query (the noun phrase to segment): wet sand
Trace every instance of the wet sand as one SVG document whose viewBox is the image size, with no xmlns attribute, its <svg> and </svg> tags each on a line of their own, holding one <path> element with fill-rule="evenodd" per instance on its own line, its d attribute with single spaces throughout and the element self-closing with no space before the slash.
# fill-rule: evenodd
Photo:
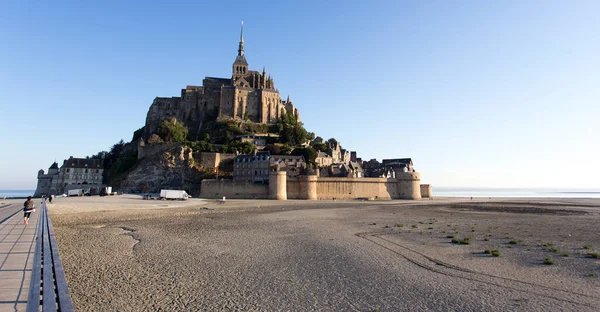
<svg viewBox="0 0 600 312">
<path fill-rule="evenodd" d="M 503 311 L 508 310 L 549 311 L 561 310 L 596 311 L 600 305 L 600 260 L 592 256 L 600 252 L 600 200 L 576 199 L 494 199 L 490 200 L 444 199 L 412 201 L 297 201 L 235 200 L 219 203 L 213 200 L 192 199 L 182 202 L 143 200 L 138 196 L 122 195 L 109 197 L 59 198 L 49 207 L 74 305 L 77 311 L 207 310 L 232 311 L 333 311 L 416 311 L 439 310 Z M 470 244 L 451 243 L 452 237 L 462 241 L 468 236 Z M 483 252 L 487 249 L 499 251 L 499 258 Z M 551 258 L 553 264 L 544 264 L 545 258 Z"/>
</svg>

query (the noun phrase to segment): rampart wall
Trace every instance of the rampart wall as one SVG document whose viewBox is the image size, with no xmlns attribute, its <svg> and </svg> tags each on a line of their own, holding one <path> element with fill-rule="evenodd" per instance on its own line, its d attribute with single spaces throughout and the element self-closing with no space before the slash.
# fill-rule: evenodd
<svg viewBox="0 0 600 312">
<path fill-rule="evenodd" d="M 332 199 L 355 199 L 359 198 L 388 200 L 395 199 L 421 199 L 420 173 L 409 172 L 398 175 L 396 179 L 390 178 L 319 178 L 315 176 L 300 176 L 283 180 L 286 172 L 277 172 L 277 174 L 272 173 L 270 180 L 270 185 L 264 184 L 256 184 L 248 182 L 237 182 L 227 179 L 216 180 L 212 179 L 206 179 L 202 181 L 200 197 L 205 198 L 220 198 L 224 197 L 236 199 L 278 199 L 282 200 L 289 199 L 317 199 L 321 200 Z"/>
</svg>

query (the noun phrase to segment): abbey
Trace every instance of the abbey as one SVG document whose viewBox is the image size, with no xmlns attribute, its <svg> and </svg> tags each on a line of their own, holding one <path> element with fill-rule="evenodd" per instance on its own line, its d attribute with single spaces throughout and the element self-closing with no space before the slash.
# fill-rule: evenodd
<svg viewBox="0 0 600 312">
<path fill-rule="evenodd" d="M 197 134 L 204 121 L 229 119 L 242 120 L 258 123 L 269 124 L 276 123 L 282 114 L 291 114 L 300 122 L 299 110 L 294 107 L 288 96 L 287 100 L 282 100 L 271 76 L 267 74 L 264 66 L 262 72 L 250 70 L 244 53 L 243 24 L 242 23 L 238 52 L 232 67 L 232 78 L 226 78 L 204 77 L 202 86 L 188 86 L 181 90 L 181 97 L 156 97 L 147 114 L 144 134 L 146 138 L 156 131 L 163 120 L 174 117 L 185 124 L 192 135 Z"/>
</svg>

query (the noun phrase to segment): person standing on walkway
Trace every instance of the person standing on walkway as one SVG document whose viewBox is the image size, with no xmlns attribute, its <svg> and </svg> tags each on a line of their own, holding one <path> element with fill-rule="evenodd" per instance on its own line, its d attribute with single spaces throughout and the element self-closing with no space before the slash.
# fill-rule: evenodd
<svg viewBox="0 0 600 312">
<path fill-rule="evenodd" d="M 34 201 L 33 201 L 31 196 L 30 195 L 24 203 L 24 224 L 27 225 L 31 214 L 33 212 L 35 212 L 34 205 Z"/>
</svg>

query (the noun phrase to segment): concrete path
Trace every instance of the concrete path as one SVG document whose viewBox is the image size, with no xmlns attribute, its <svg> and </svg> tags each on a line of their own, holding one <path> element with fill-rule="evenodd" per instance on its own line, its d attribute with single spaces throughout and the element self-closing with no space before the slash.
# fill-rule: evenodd
<svg viewBox="0 0 600 312">
<path fill-rule="evenodd" d="M 32 213 L 28 226 L 23 224 L 23 218 L 22 205 L 18 204 L 6 205 L 1 207 L 1 213 L 3 216 L 0 221 L 5 220 L 0 225 L 0 312 L 11 311 L 25 311 L 27 306 L 27 299 L 29 291 L 32 268 L 35 250 L 35 242 L 38 220 L 39 222 L 39 199 L 34 199 L 36 202 L 36 212 Z"/>
</svg>

